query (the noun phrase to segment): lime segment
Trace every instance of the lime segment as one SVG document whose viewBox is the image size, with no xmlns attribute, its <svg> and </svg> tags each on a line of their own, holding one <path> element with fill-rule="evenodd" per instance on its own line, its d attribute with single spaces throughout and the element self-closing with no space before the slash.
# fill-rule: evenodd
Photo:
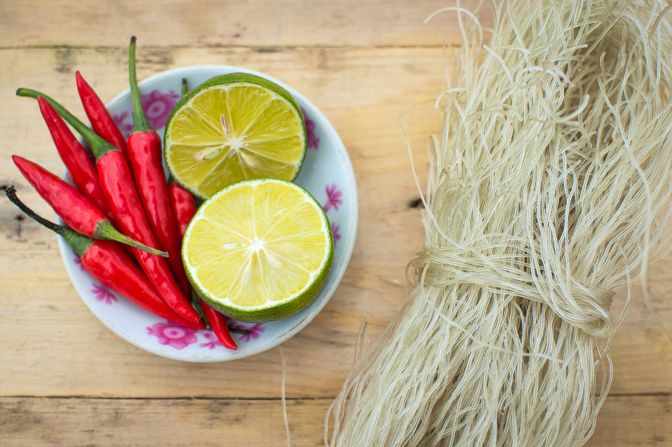
<svg viewBox="0 0 672 447">
<path fill-rule="evenodd" d="M 333 243 L 327 218 L 319 204 L 300 186 L 280 180 L 264 179 L 239 182 L 222 190 L 202 205 L 186 231 L 182 251 L 185 268 L 193 285 L 209 304 L 228 316 L 247 321 L 264 321 L 289 316 L 309 304 L 316 295 L 327 276 L 333 257 Z"/>
<path fill-rule="evenodd" d="M 210 197 L 223 188 L 240 180 L 263 178 L 273 178 L 290 181 L 296 178 L 302 165 L 306 149 L 306 134 L 302 113 L 290 94 L 281 87 L 263 78 L 243 73 L 235 73 L 213 78 L 198 87 L 178 102 L 166 125 L 164 152 L 166 164 L 172 176 L 181 184 L 202 198 Z"/>
</svg>

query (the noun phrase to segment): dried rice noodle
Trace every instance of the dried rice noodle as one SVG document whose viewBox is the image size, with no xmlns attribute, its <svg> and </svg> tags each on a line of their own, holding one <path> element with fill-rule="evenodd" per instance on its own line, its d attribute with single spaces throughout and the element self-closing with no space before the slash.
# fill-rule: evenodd
<svg viewBox="0 0 672 447">
<path fill-rule="evenodd" d="M 436 100 L 443 117 L 443 130 L 433 138 L 428 186 L 425 196 L 425 248 L 409 265 L 409 275 L 416 285 L 406 305 L 375 346 L 358 361 L 327 416 L 333 427 L 325 432 L 325 444 L 332 446 L 576 446 L 587 442 L 611 382 L 611 362 L 606 352 L 620 319 L 609 312 L 614 291 L 643 276 L 654 248 L 663 246 L 663 227 L 670 214 L 669 202 L 672 186 L 672 26 L 664 13 L 665 3 L 657 0 L 513 1 L 493 6 L 496 18 L 489 45 L 483 45 L 476 16 L 454 7 L 465 42 L 459 60 L 458 79 Z"/>
</svg>

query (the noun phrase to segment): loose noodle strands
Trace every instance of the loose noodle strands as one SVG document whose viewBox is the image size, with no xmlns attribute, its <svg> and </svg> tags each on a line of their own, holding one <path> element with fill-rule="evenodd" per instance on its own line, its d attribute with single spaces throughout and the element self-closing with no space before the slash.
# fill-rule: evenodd
<svg viewBox="0 0 672 447">
<path fill-rule="evenodd" d="M 466 14 L 459 4 L 453 9 L 465 40 L 455 77 L 436 103 L 443 117 L 442 131 L 432 138 L 429 181 L 425 201 L 425 248 L 409 265 L 408 273 L 415 287 L 403 309 L 374 346 L 356 364 L 328 413 L 334 427 L 324 435 L 327 445 L 348 447 L 443 446 L 572 446 L 584 444 L 594 431 L 597 414 L 610 388 L 612 373 L 608 347 L 622 317 L 609 312 L 614 291 L 626 286 L 629 300 L 631 282 L 644 277 L 647 261 L 664 240 L 672 190 L 672 23 L 661 0 L 512 1 L 494 4 L 496 19 L 490 43 L 483 47 L 474 14 Z"/>
</svg>

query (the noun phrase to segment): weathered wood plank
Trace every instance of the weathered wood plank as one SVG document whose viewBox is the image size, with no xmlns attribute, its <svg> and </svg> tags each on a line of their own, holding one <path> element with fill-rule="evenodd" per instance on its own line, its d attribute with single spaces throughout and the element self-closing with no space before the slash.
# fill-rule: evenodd
<svg viewBox="0 0 672 447">
<path fill-rule="evenodd" d="M 281 400 L 248 400 L 172 399 L 150 400 L 105 399 L 15 398 L 0 398 L 0 435 L 4 445 L 17 447 L 51 445 L 84 446 L 88 445 L 105 446 L 131 445 L 136 446 L 179 446 L 188 444 L 201 446 L 238 445 L 255 446 L 286 445 Z M 609 397 L 600 415 L 596 432 L 588 445 L 616 447 L 667 446 L 672 442 L 672 402 L 670 396 Z M 287 411 L 292 442 L 295 447 L 322 446 L 323 419 L 330 402 L 329 398 L 287 401 Z"/>
<path fill-rule="evenodd" d="M 353 159 L 360 187 L 367 193 L 360 196 L 360 244 L 355 251 L 349 271 L 331 304 L 302 334 L 285 345 L 288 365 L 288 392 L 290 396 L 322 396 L 334 394 L 347 372 L 355 336 L 363 315 L 368 315 L 373 333 L 379 332 L 404 297 L 404 264 L 422 244 L 418 209 L 408 209 L 408 202 L 417 196 L 410 175 L 399 176 L 400 171 L 408 173 L 408 162 L 397 122 L 410 100 L 432 97 L 441 86 L 441 50 L 385 49 L 392 57 L 374 58 L 377 53 L 367 49 L 339 50 L 305 49 L 266 53 L 249 50 L 144 48 L 139 67 L 143 77 L 169 67 L 199 63 L 226 63 L 243 65 L 269 72 L 296 86 L 323 108 L 340 131 Z M 61 265 L 54 236 L 31 221 L 17 220 L 19 213 L 4 199 L 0 203 L 0 281 L 6 291 L 0 303 L 0 338 L 8 348 L 0 351 L 0 364 L 9 365 L 5 378 L 0 371 L 0 395 L 45 395 L 278 397 L 280 364 L 278 352 L 271 352 L 240 362 L 224 365 L 185 365 L 154 357 L 126 344 L 97 322 L 78 299 Z M 3 138 L 0 184 L 19 183 L 21 196 L 43 213 L 47 208 L 27 186 L 9 160 L 10 151 L 16 151 L 57 171 L 62 169 L 34 101 L 10 95 L 20 85 L 34 86 L 50 92 L 75 111 L 81 111 L 73 83 L 74 67 L 80 68 L 106 99 L 126 87 L 125 48 L 98 50 L 3 50 L 0 54 L 11 68 L 0 76 L 0 92 L 6 92 L 6 107 L 0 108 L 0 134 Z M 420 63 L 427 75 L 422 85 L 404 74 Z M 421 134 L 430 132 L 426 122 Z M 396 77 L 394 84 L 384 80 Z"/>
<path fill-rule="evenodd" d="M 4 446 L 39 446 L 43 445 L 80 446 L 182 446 L 186 445 L 203 446 L 240 445 L 265 447 L 273 445 L 286 445 L 281 400 L 171 400 L 77 399 L 5 399 L 0 399 L 0 437 Z M 293 446 L 320 446 L 321 426 L 327 404 L 327 400 L 289 400 L 287 407 L 288 418 L 290 422 Z"/>
<path fill-rule="evenodd" d="M 183 364 L 155 357 L 127 344 L 98 322 L 78 298 L 64 272 L 54 246 L 50 251 L 42 251 L 29 258 L 22 253 L 12 252 L 5 254 L 0 261 L 0 282 L 6 287 L 0 305 L 0 339 L 4 346 L 0 353 L 0 395 L 170 397 L 275 397 L 279 396 L 280 358 L 277 350 L 230 364 L 202 365 Z M 360 259 L 354 262 L 336 296 L 315 321 L 294 338 L 283 345 L 287 361 L 287 392 L 292 397 L 322 397 L 335 394 L 347 373 L 354 350 L 355 335 L 364 314 L 369 317 L 371 338 L 375 338 L 405 294 L 405 289 L 388 281 L 399 279 L 403 265 L 387 266 Z M 635 304 L 628 320 L 615 339 L 612 353 L 615 365 L 613 393 L 671 392 L 671 354 L 668 339 L 639 303 Z"/>
<path fill-rule="evenodd" d="M 431 11 L 454 3 L 443 0 L 412 2 L 401 0 L 232 1 L 204 0 L 181 2 L 116 0 L 106 2 L 25 0 L 0 2 L 0 90 L 1 184 L 18 183 L 23 197 L 44 214 L 48 208 L 28 189 L 8 159 L 16 151 L 55 170 L 62 170 L 33 102 L 13 97 L 15 88 L 24 84 L 49 91 L 81 115 L 73 83 L 75 67 L 82 71 L 106 100 L 126 87 L 126 42 L 131 33 L 140 36 L 140 77 L 176 66 L 217 63 L 246 66 L 267 72 L 299 88 L 326 112 L 344 139 L 354 163 L 360 192 L 360 223 L 358 243 L 349 269 L 334 299 L 307 329 L 282 346 L 287 359 L 288 412 L 294 446 L 321 446 L 323 414 L 348 371 L 356 332 L 364 315 L 369 319 L 370 336 L 374 340 L 406 296 L 404 265 L 423 244 L 418 210 L 408 206 L 418 196 L 410 176 L 399 119 L 411 104 L 431 99 L 443 85 L 443 64 L 455 51 L 442 52 L 440 46 L 460 43 L 454 13 L 445 14 L 426 26 L 422 21 Z M 76 295 L 61 264 L 54 236 L 22 218 L 5 200 L 0 200 L 0 344 L 0 396 L 35 396 L 39 397 L 0 397 L 0 445 L 283 445 L 284 435 L 279 397 L 280 359 L 277 349 L 230 365 L 189 365 L 156 358 L 126 344 L 97 322 Z M 636 289 L 628 317 L 613 343 L 614 383 L 590 446 L 643 446 L 672 444 L 672 341 L 672 255 L 650 269 L 648 303 Z M 409 122 L 421 176 L 426 161 L 422 149 L 427 134 L 438 126 L 428 104 L 414 107 Z M 471 7 L 477 0 L 462 0 L 462 6 Z M 480 17 L 486 25 L 492 19 L 486 14 Z M 624 303 L 620 293 L 615 310 Z"/>
<path fill-rule="evenodd" d="M 369 319 L 371 335 L 374 339 L 406 296 L 405 264 L 422 245 L 420 211 L 408 206 L 416 196 L 398 120 L 410 104 L 429 99 L 441 88 L 443 55 L 440 49 L 287 49 L 270 54 L 249 49 L 143 49 L 139 67 L 143 77 L 173 66 L 219 62 L 243 65 L 266 71 L 300 88 L 324 110 L 340 132 L 353 160 L 360 192 L 360 224 L 357 248 L 341 287 L 327 308 L 307 329 L 284 345 L 288 368 L 288 395 L 295 397 L 334 395 L 348 370 L 355 336 L 364 315 Z M 0 354 L 0 395 L 166 397 L 278 397 L 279 355 L 275 350 L 247 360 L 223 365 L 184 365 L 154 357 L 126 344 L 101 325 L 78 299 L 62 267 L 53 235 L 29 221 L 16 219 L 20 215 L 6 200 L 0 200 L 0 282 L 3 286 L 3 298 L 0 302 L 0 340 L 5 347 Z M 7 68 L 0 77 L 0 88 L 5 106 L 0 109 L 0 135 L 3 139 L 0 184 L 19 183 L 22 196 L 42 213 L 48 208 L 31 192 L 8 159 L 14 150 L 55 170 L 62 170 L 33 100 L 12 97 L 13 90 L 22 84 L 46 89 L 76 111 L 80 110 L 73 83 L 74 67 L 80 68 L 107 99 L 126 87 L 125 49 L 35 49 L 0 51 Z M 642 302 L 637 289 L 627 321 L 614 341 L 613 354 L 615 369 L 613 393 L 655 393 L 672 391 L 672 345 L 669 338 L 672 310 L 672 284 L 667 273 L 672 267 L 672 256 L 659 263 L 649 272 L 651 299 L 648 309 Z M 413 139 L 419 148 L 436 122 L 428 104 L 414 108 L 410 120 Z M 416 153 L 420 173 L 426 161 L 420 148 Z"/>
<path fill-rule="evenodd" d="M 263 1 L 203 0 L 184 2 L 154 0 L 138 2 L 128 0 L 102 2 L 63 0 L 44 2 L 36 0 L 0 1 L 0 47 L 69 45 L 82 46 L 117 46 L 125 44 L 130 35 L 137 34 L 143 42 L 154 45 L 171 46 L 258 46 L 265 47 L 314 45 L 341 46 L 441 45 L 441 32 L 449 43 L 460 42 L 454 13 L 446 14 L 427 25 L 423 23 L 425 18 L 436 10 L 456 3 L 443 0 L 425 0 L 421 2 L 410 2 L 403 0 L 371 0 L 364 2 L 353 0 L 323 0 L 311 1 L 287 0 L 279 2 Z M 463 0 L 462 6 L 472 7 L 479 2 L 473 0 Z M 487 23 L 490 15 L 485 13 L 483 19 Z"/>
<path fill-rule="evenodd" d="M 587 446 L 631 447 L 640 446 L 668 446 L 672 444 L 672 397 L 667 395 L 659 396 L 630 396 L 608 397 L 599 415 L 596 431 Z"/>
</svg>

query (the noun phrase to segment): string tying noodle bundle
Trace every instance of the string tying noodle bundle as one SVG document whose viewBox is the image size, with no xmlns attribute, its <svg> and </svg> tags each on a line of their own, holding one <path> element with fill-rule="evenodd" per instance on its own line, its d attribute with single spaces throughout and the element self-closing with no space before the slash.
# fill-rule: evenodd
<svg viewBox="0 0 672 447">
<path fill-rule="evenodd" d="M 436 101 L 444 119 L 441 133 L 434 136 L 425 205 L 425 248 L 408 266 L 415 287 L 408 302 L 372 350 L 359 359 L 326 417 L 334 423 L 331 430 L 325 426 L 325 443 L 332 446 L 375 447 L 456 445 L 465 446 L 577 446 L 586 442 L 594 430 L 596 418 L 611 383 L 611 362 L 606 352 L 620 319 L 609 312 L 613 293 L 624 286 L 645 275 L 647 259 L 654 255 L 653 248 L 665 246 L 663 227 L 669 217 L 672 182 L 672 118 L 671 83 L 672 31 L 662 0 L 519 1 L 493 5 L 496 19 L 489 45 L 483 45 L 476 16 L 454 7 L 465 43 L 455 72 L 460 76 Z"/>
</svg>

